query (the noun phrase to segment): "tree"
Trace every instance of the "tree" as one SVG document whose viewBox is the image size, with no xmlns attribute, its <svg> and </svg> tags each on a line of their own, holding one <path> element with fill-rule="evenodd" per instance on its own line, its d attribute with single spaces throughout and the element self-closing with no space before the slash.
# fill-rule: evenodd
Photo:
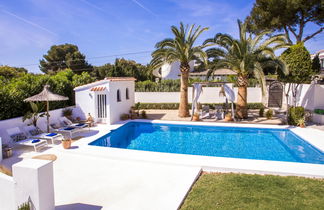
<svg viewBox="0 0 324 210">
<path fill-rule="evenodd" d="M 208 46 L 206 45 L 193 46 L 200 34 L 209 29 L 207 28 L 201 28 L 201 26 L 195 27 L 195 25 L 187 26 L 189 25 L 184 26 L 183 23 L 180 23 L 180 27 L 172 26 L 171 30 L 175 38 L 168 38 L 161 41 L 156 44 L 156 50 L 152 54 L 152 59 L 150 64 L 153 70 L 160 67 L 166 63 L 180 62 L 181 82 L 180 94 L 179 117 L 189 117 L 188 96 L 188 84 L 190 65 L 189 67 L 189 62 L 195 60 L 201 60 L 207 63 L 207 53 L 202 49 Z"/>
<path fill-rule="evenodd" d="M 85 56 L 81 53 L 76 45 L 68 44 L 65 44 L 61 45 L 53 45 L 47 53 L 47 54 L 42 56 L 44 57 L 40 62 L 40 70 L 44 72 L 45 73 L 55 73 L 64 69 L 68 68 L 72 69 L 73 72 L 82 74 L 81 73 L 84 71 L 92 71 L 93 67 L 85 61 Z"/>
<path fill-rule="evenodd" d="M 280 57 L 286 63 L 287 69 L 289 73 L 286 75 L 279 72 L 278 80 L 284 83 L 286 99 L 287 104 L 287 108 L 289 108 L 288 100 L 290 91 L 291 91 L 293 98 L 293 106 L 296 106 L 297 102 L 296 97 L 298 92 L 298 88 L 300 84 L 306 83 L 310 83 L 312 77 L 315 73 L 313 68 L 311 59 L 310 54 L 306 48 L 305 48 L 303 43 L 299 43 L 292 46 L 283 52 Z M 288 83 L 288 87 L 286 87 L 287 85 Z"/>
<path fill-rule="evenodd" d="M 0 66 L 0 76 L 1 76 L 7 81 L 12 80 L 10 79 L 18 77 L 22 76 L 27 73 L 27 70 L 24 68 L 11 67 L 6 65 L 4 66 Z"/>
<path fill-rule="evenodd" d="M 314 72 L 314 73 L 319 74 L 320 74 L 321 70 L 321 66 L 320 61 L 319 54 L 316 54 L 312 60 L 312 68 Z"/>
<path fill-rule="evenodd" d="M 239 39 L 235 39 L 229 35 L 220 33 L 216 34 L 214 38 L 207 39 L 204 44 L 214 43 L 220 47 L 211 48 L 207 50 L 208 57 L 212 59 L 219 59 L 216 68 L 229 68 L 237 73 L 238 96 L 237 103 L 237 114 L 239 118 L 247 118 L 247 94 L 248 78 L 255 77 L 258 79 L 264 93 L 266 89 L 263 68 L 270 65 L 282 66 L 282 64 L 276 57 L 274 53 L 275 50 L 280 48 L 287 47 L 286 40 L 284 35 L 278 35 L 266 38 L 263 37 L 270 34 L 269 30 L 253 37 L 252 34 L 247 34 L 247 24 L 238 20 L 239 33 L 240 35 Z"/>
<path fill-rule="evenodd" d="M 137 63 L 136 62 L 132 60 L 128 60 L 121 58 L 117 58 L 114 64 L 109 64 L 109 63 L 102 66 L 95 67 L 93 72 L 92 75 L 96 77 L 98 79 L 103 79 L 106 77 L 135 77 L 137 81 L 139 81 L 152 80 L 153 78 L 150 68 L 141 64 Z"/>
<path fill-rule="evenodd" d="M 266 30 L 279 31 L 284 31 L 289 42 L 292 44 L 291 36 L 295 37 L 296 43 L 301 42 L 305 42 L 319 34 L 323 31 L 324 13 L 323 8 L 323 4 L 322 0 L 256 0 L 250 14 L 246 20 L 249 24 L 249 29 L 254 32 L 258 32 Z M 308 23 L 312 23 L 317 25 L 319 27 L 314 31 L 304 37 L 304 29 Z"/>
</svg>

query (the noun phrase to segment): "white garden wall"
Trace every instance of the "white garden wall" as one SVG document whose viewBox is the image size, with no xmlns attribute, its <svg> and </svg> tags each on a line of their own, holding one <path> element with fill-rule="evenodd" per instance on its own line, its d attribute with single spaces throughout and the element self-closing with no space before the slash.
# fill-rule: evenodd
<svg viewBox="0 0 324 210">
<path fill-rule="evenodd" d="M 313 110 L 317 108 L 324 108 L 324 85 L 312 84 L 300 84 L 298 88 L 298 93 L 296 98 L 297 106 L 302 106 L 306 109 L 311 110 Z M 290 93 L 289 102 L 290 105 L 293 105 L 293 100 L 292 93 Z M 283 100 L 284 98 L 283 104 L 286 105 L 286 100 L 284 96 Z"/>
<path fill-rule="evenodd" d="M 53 171 L 53 164 L 51 161 L 34 159 L 26 159 L 13 165 L 13 177 L 8 176 L 0 172 L 0 209 L 9 210 L 17 210 L 17 207 L 28 201 L 32 204 L 32 209 L 39 210 L 54 210 L 55 206 L 54 194 Z"/>
<path fill-rule="evenodd" d="M 16 117 L 18 118 L 13 118 L 6 120 L 4 120 L 0 121 L 0 136 L 2 139 L 2 144 L 6 144 L 9 142 L 10 138 L 6 130 L 9 128 L 18 127 L 23 131 L 23 129 L 28 123 L 29 125 L 29 119 L 24 122 L 22 121 L 22 117 Z M 59 109 L 58 109 L 50 111 L 50 122 L 58 122 L 58 118 L 62 117 L 62 112 L 63 108 Z M 44 131 L 46 131 L 47 127 L 47 124 L 46 117 L 42 117 L 41 119 L 40 117 L 37 123 L 38 127 Z M 81 112 L 79 108 L 75 107 L 65 107 L 73 109 L 73 116 L 76 117 L 80 117 L 82 118 L 83 113 Z"/>
<path fill-rule="evenodd" d="M 139 102 L 142 103 L 179 103 L 180 96 L 180 92 L 135 92 L 135 103 Z M 203 91 L 199 99 L 200 104 L 201 103 L 221 103 L 225 102 L 225 98 L 223 97 L 219 97 L 220 87 L 203 87 Z M 248 88 L 248 102 L 251 103 L 261 103 L 262 101 L 262 93 L 260 88 Z M 189 103 L 193 102 L 192 101 L 192 87 L 189 87 L 188 90 Z M 238 89 L 234 88 L 235 96 L 237 100 L 237 93 Z"/>
</svg>

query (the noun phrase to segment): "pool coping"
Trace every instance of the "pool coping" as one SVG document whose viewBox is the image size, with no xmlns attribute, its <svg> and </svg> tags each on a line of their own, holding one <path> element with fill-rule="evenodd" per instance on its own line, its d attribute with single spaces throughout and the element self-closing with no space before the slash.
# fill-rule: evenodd
<svg viewBox="0 0 324 210">
<path fill-rule="evenodd" d="M 172 121 L 156 120 L 134 120 L 128 121 L 119 122 L 111 126 L 107 127 L 107 132 L 102 133 L 94 138 L 87 138 L 77 152 L 103 157 L 119 159 L 125 159 L 170 164 L 192 166 L 196 166 L 201 167 L 203 171 L 214 172 L 230 172 L 243 173 L 264 174 L 302 176 L 307 177 L 324 178 L 324 164 L 320 164 L 300 163 L 279 161 L 259 160 L 233 158 L 221 157 L 216 157 L 193 155 L 155 152 L 134 150 L 106 147 L 102 147 L 89 145 L 87 144 L 107 134 L 111 130 L 115 129 L 129 122 L 142 122 L 159 123 L 185 125 L 217 126 L 232 127 L 268 128 L 289 129 L 293 132 L 318 149 L 323 152 L 324 148 L 324 142 L 320 140 L 320 138 L 324 140 L 324 132 L 314 132 L 312 128 L 299 128 L 283 125 L 272 125 L 242 124 L 230 123 L 196 122 Z"/>
</svg>

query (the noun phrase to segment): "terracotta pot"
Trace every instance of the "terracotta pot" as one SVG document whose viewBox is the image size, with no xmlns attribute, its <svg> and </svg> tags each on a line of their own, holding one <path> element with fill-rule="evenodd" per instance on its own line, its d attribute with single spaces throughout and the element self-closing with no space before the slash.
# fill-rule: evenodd
<svg viewBox="0 0 324 210">
<path fill-rule="evenodd" d="M 3 151 L 3 158 L 7 158 L 11 157 L 13 152 L 12 153 L 12 148 L 7 148 L 3 149 L 2 153 Z"/>
<path fill-rule="evenodd" d="M 232 121 L 232 119 L 233 121 L 232 116 L 225 116 L 224 120 L 227 121 Z"/>
<path fill-rule="evenodd" d="M 303 125 L 298 126 L 301 128 L 305 128 L 307 126 Z"/>
<path fill-rule="evenodd" d="M 64 140 L 63 142 L 62 140 L 62 145 L 64 149 L 69 149 L 71 146 L 71 140 Z"/>
<path fill-rule="evenodd" d="M 199 115 L 193 115 L 193 121 L 199 121 L 200 119 L 199 120 Z"/>
</svg>

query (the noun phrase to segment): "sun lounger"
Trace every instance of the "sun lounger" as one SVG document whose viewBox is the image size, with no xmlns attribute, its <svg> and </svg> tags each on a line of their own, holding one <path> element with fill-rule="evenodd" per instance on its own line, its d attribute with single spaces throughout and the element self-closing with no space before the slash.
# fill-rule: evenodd
<svg viewBox="0 0 324 210">
<path fill-rule="evenodd" d="M 63 118 L 60 118 L 61 125 L 64 126 L 73 127 L 77 128 L 82 129 L 87 127 L 90 128 L 89 125 L 90 124 L 84 123 L 74 123 L 70 121 L 70 120 L 65 117 L 61 117 Z"/>
<path fill-rule="evenodd" d="M 51 124 L 50 125 L 51 131 L 53 132 L 57 132 L 63 134 L 68 134 L 71 139 L 73 135 L 73 134 L 81 131 L 81 129 L 76 127 L 64 126 L 61 127 L 56 125 L 55 123 Z"/>
<path fill-rule="evenodd" d="M 48 144 L 46 140 L 44 140 L 37 138 L 28 138 L 25 133 L 21 131 L 18 127 L 14 127 L 14 128 L 7 129 L 7 132 L 10 137 L 14 143 L 25 146 L 29 146 L 34 148 L 34 149 L 36 152 L 38 148 L 42 148 L 43 147 L 48 146 Z"/>
<path fill-rule="evenodd" d="M 31 139 L 32 138 L 37 138 L 41 139 L 50 140 L 53 145 L 55 140 L 59 140 L 60 141 L 64 139 L 62 134 L 53 132 L 54 133 L 47 133 L 43 132 L 38 128 L 34 126 L 26 126 L 24 129 Z"/>
<path fill-rule="evenodd" d="M 210 110 L 208 104 L 206 107 L 206 105 L 202 107 L 201 118 L 201 119 L 205 119 L 210 118 Z"/>
</svg>

